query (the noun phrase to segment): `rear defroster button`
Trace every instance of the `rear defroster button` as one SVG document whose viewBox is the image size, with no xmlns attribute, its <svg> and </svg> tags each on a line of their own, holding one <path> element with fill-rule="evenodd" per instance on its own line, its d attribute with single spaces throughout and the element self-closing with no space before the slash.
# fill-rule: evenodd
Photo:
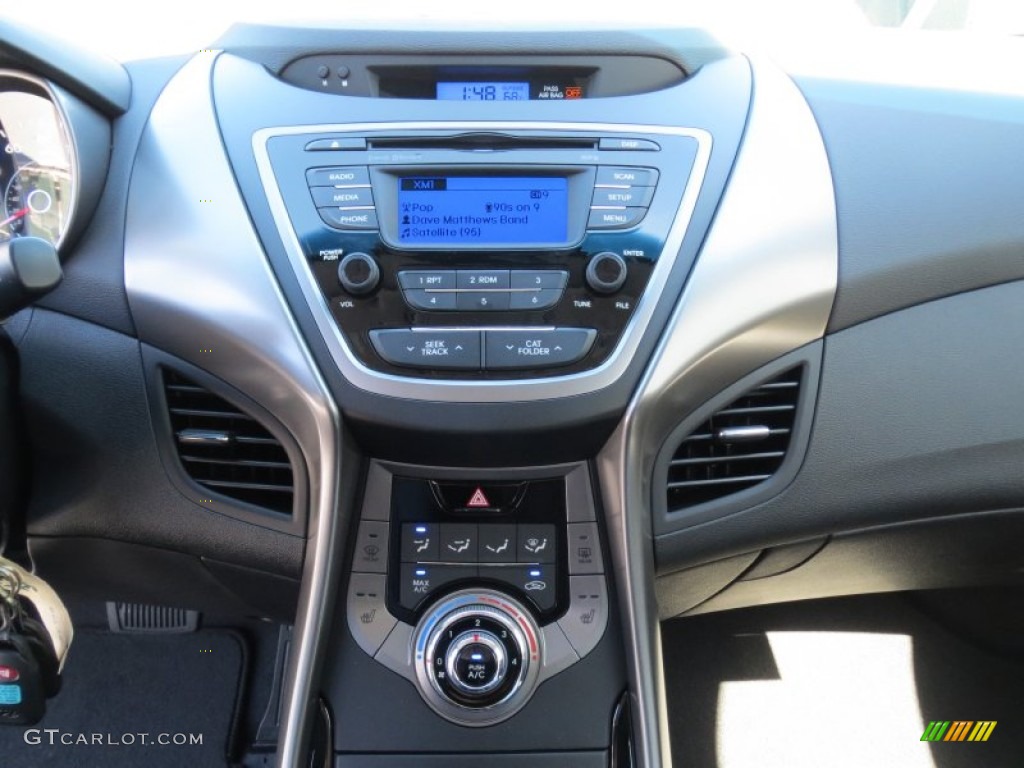
<svg viewBox="0 0 1024 768">
<path fill-rule="evenodd" d="M 584 357 L 590 349 L 596 336 L 596 330 L 580 328 L 556 328 L 537 330 L 497 330 L 485 331 L 485 369 L 534 369 L 571 364 Z"/>
</svg>

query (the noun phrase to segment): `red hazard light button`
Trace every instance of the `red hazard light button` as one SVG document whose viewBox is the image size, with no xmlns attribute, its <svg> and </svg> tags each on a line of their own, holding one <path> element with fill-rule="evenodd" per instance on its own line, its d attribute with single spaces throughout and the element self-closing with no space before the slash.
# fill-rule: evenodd
<svg viewBox="0 0 1024 768">
<path fill-rule="evenodd" d="M 11 682 L 16 681 L 21 677 L 18 669 L 14 667 L 5 665 L 0 665 L 0 681 L 7 682 Z"/>
</svg>

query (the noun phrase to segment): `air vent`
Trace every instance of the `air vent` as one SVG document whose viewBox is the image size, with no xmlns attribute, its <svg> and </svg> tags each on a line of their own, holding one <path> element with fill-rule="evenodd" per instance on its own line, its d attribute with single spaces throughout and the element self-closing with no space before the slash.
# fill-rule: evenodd
<svg viewBox="0 0 1024 768">
<path fill-rule="evenodd" d="M 724 497 L 757 485 L 771 477 L 781 466 L 789 446 L 799 399 L 802 368 L 798 366 L 757 387 L 715 413 L 683 440 L 670 461 L 667 488 L 667 508 L 672 512 Z"/>
<path fill-rule="evenodd" d="M 164 388 L 177 454 L 185 471 L 195 482 L 217 494 L 279 513 L 291 514 L 294 494 L 293 470 L 284 447 L 261 423 L 232 404 L 177 372 L 165 368 L 163 374 Z"/>
</svg>

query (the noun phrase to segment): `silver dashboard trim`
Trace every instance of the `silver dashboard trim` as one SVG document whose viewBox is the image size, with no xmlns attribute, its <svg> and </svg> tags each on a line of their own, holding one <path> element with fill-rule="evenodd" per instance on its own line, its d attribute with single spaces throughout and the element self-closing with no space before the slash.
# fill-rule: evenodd
<svg viewBox="0 0 1024 768">
<path fill-rule="evenodd" d="M 22 71 L 11 69 L 0 69 L 0 77 L 24 81 L 42 90 L 56 113 L 58 120 L 58 129 L 64 141 L 67 150 L 71 180 L 71 194 L 68 206 L 69 215 L 54 247 L 60 253 L 62 247 L 81 219 L 79 212 L 79 201 L 81 196 L 82 176 L 82 165 L 80 161 L 80 153 L 67 108 L 61 95 L 47 80 Z M 3 188 L 3 193 L 6 197 L 8 181 Z M 6 203 L 3 210 L 6 212 Z"/>
<path fill-rule="evenodd" d="M 810 109 L 792 80 L 772 65 L 752 61 L 754 90 L 749 120 L 737 159 L 714 221 L 676 309 L 620 425 L 597 459 L 618 588 L 633 695 L 637 708 L 638 763 L 644 768 L 670 768 L 671 758 L 657 606 L 654 591 L 654 555 L 651 474 L 655 459 L 669 433 L 689 412 L 739 378 L 778 357 L 824 335 L 837 288 L 838 250 L 834 188 L 823 141 Z"/>
<path fill-rule="evenodd" d="M 226 381 L 273 413 L 297 440 L 309 472 L 308 536 L 293 646 L 285 677 L 278 762 L 282 766 L 300 766 L 306 729 L 317 709 L 311 686 L 322 656 L 318 634 L 331 618 L 328 587 L 340 559 L 334 556 L 349 521 L 337 509 L 340 468 L 340 416 L 274 277 L 241 198 L 221 140 L 212 100 L 211 75 L 217 51 L 194 56 L 170 81 L 154 106 L 141 140 L 129 190 L 125 238 L 125 283 L 139 339 L 195 365 Z"/>
<path fill-rule="evenodd" d="M 356 387 L 382 395 L 425 401 L 493 403 L 552 399 L 590 393 L 611 385 L 624 373 L 649 325 L 687 231 L 705 176 L 711 153 L 712 137 L 705 130 L 652 125 L 540 122 L 459 122 L 361 123 L 278 127 L 262 129 L 254 133 L 252 143 L 258 170 L 276 227 L 307 304 L 335 362 L 344 377 Z M 569 375 L 522 380 L 484 381 L 429 380 L 382 373 L 365 366 L 354 354 L 336 324 L 315 280 L 290 219 L 270 162 L 267 144 L 272 137 L 309 133 L 345 133 L 396 130 L 533 131 L 641 133 L 684 136 L 697 140 L 697 151 L 693 167 L 663 250 L 652 273 L 647 287 L 612 354 L 597 368 Z"/>
</svg>

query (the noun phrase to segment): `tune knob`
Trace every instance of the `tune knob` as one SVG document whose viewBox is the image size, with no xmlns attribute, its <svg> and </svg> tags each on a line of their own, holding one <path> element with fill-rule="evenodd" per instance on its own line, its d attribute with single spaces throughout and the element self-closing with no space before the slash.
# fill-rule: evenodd
<svg viewBox="0 0 1024 768">
<path fill-rule="evenodd" d="M 368 254 L 360 252 L 353 252 L 343 258 L 338 267 L 338 279 L 343 288 L 349 293 L 356 296 L 368 294 L 376 288 L 380 279 L 380 270 L 374 258 Z"/>
<path fill-rule="evenodd" d="M 489 590 L 465 590 L 449 596 L 424 615 L 414 633 L 415 665 L 417 686 L 426 703 L 440 715 L 461 725 L 482 726 L 499 722 L 511 716 L 527 702 L 537 682 L 542 660 L 542 636 L 530 614 L 516 601 L 500 592 Z"/>
<path fill-rule="evenodd" d="M 628 271 L 626 263 L 621 256 L 613 252 L 602 252 L 595 255 L 588 264 L 586 271 L 586 280 L 591 289 L 601 294 L 612 294 L 619 290 L 625 282 Z"/>
</svg>

